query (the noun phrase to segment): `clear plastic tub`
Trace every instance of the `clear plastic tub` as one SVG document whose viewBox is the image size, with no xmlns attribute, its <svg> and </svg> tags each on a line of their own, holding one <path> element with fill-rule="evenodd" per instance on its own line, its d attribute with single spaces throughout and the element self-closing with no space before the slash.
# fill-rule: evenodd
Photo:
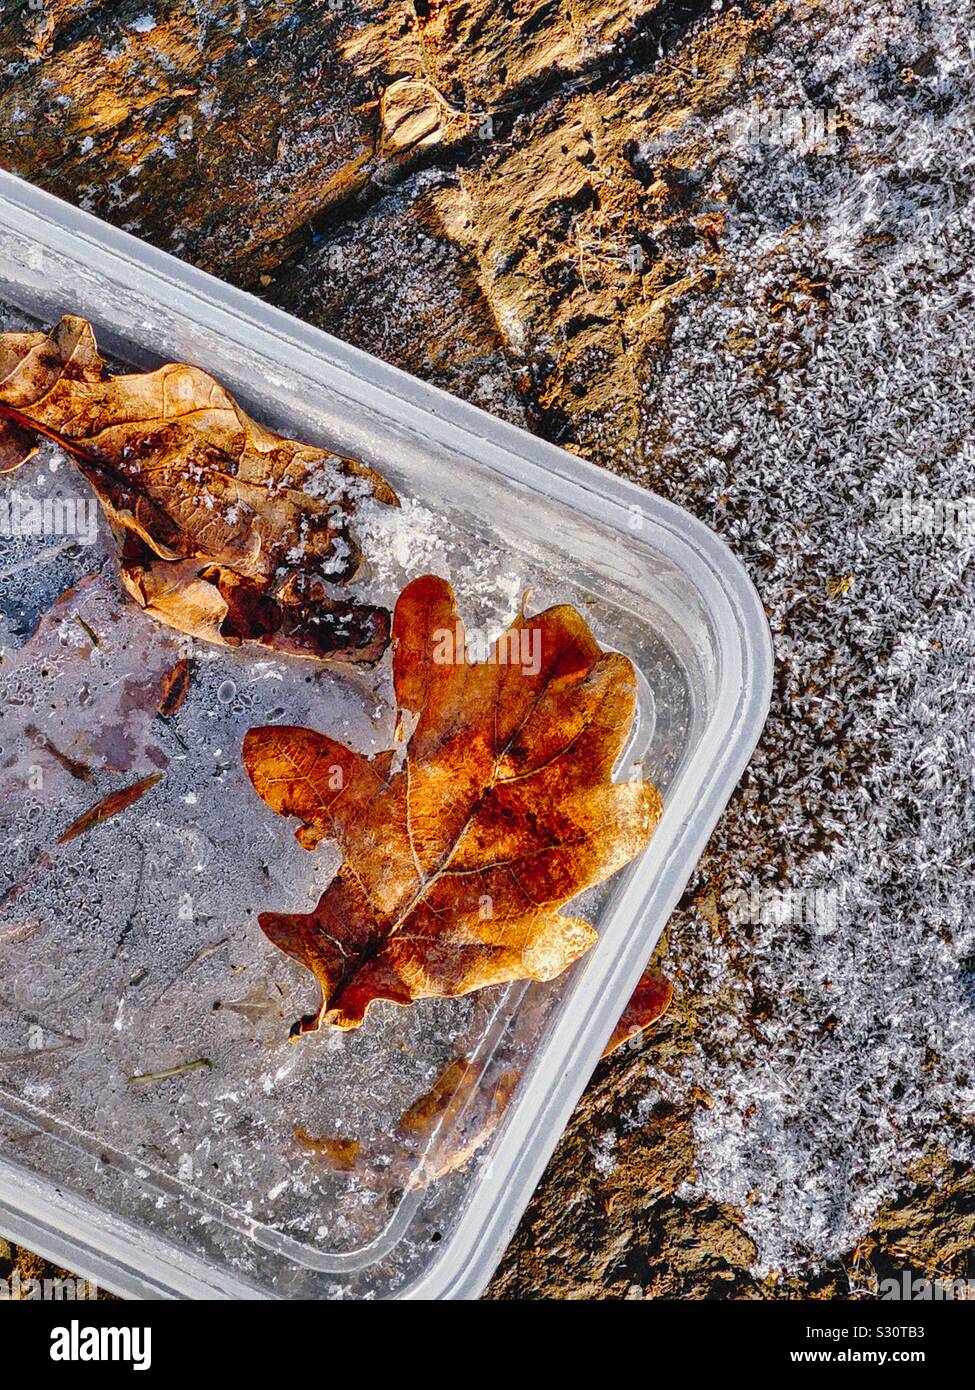
<svg viewBox="0 0 975 1390">
<path fill-rule="evenodd" d="M 638 719 L 626 758 L 662 789 L 665 815 L 644 857 L 579 904 L 599 930 L 599 945 L 559 981 L 398 1008 L 380 1004 L 357 1033 L 287 1042 L 288 1024 L 310 1004 L 309 979 L 262 938 L 256 911 L 303 901 L 327 879 L 331 861 L 299 851 L 287 824 L 256 806 L 238 762 L 245 728 L 272 719 L 313 724 L 370 750 L 389 740 L 388 673 L 360 679 L 223 651 L 198 649 L 199 676 L 174 732 L 152 731 L 169 763 L 168 788 L 89 837 L 52 869 L 34 903 L 0 925 L 0 963 L 6 984 L 0 1020 L 0 1231 L 126 1295 L 157 1297 L 476 1297 L 484 1288 L 704 845 L 756 743 L 768 709 L 771 645 L 759 599 L 740 565 L 712 532 L 672 505 L 359 352 L 3 173 L 0 178 L 0 300 L 47 325 L 69 311 L 92 321 L 102 350 L 135 367 L 188 360 L 215 374 L 266 425 L 361 457 L 389 476 L 407 503 L 396 532 L 366 539 L 387 558 L 364 582 L 387 601 L 404 580 L 433 566 L 453 579 L 463 613 L 503 625 L 505 601 L 532 587 L 534 608 L 559 600 L 580 606 L 602 644 L 628 654 L 641 677 Z M 109 551 L 100 540 L 88 555 L 17 570 L 21 605 L 41 611 L 86 567 L 103 571 L 87 598 L 123 634 L 117 649 L 149 670 L 172 636 L 113 600 Z M 408 1140 L 399 1120 L 461 1056 L 466 1059 L 439 1130 Z M 346 1173 L 294 1139 L 304 1133 L 359 1140 L 363 1157 Z M 10 841 L 43 843 L 60 810 L 43 804 Z M 211 1065 L 142 1087 L 130 1078 L 204 1055 Z"/>
</svg>

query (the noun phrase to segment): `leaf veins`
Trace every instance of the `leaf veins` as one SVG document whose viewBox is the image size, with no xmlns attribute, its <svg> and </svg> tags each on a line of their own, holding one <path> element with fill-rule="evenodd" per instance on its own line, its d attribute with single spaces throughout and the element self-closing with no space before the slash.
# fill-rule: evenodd
<svg viewBox="0 0 975 1390">
<path fill-rule="evenodd" d="M 49 333 L 0 334 L 0 473 L 13 472 L 28 459 L 40 436 L 60 443 L 95 490 L 121 550 L 123 580 L 130 594 L 156 619 L 184 633 L 220 644 L 258 643 L 279 652 L 324 660 L 373 664 L 383 654 L 390 635 L 386 610 L 334 599 L 327 586 L 352 580 L 363 558 L 351 523 L 357 507 L 367 499 L 398 506 L 396 493 L 378 473 L 355 460 L 275 435 L 249 418 L 219 382 L 195 367 L 170 363 L 154 372 L 111 376 L 98 351 L 90 324 L 68 315 Z"/>
<path fill-rule="evenodd" d="M 647 845 L 662 808 L 657 790 L 647 782 L 613 783 L 613 769 L 630 732 L 635 709 L 635 677 L 631 663 L 620 654 L 602 652 L 581 615 L 570 606 L 552 608 L 530 620 L 521 615 L 481 663 L 471 664 L 449 584 L 426 576 L 411 583 L 399 598 L 394 619 L 394 676 L 401 726 L 412 725 L 404 766 L 395 767 L 395 749 L 369 759 L 310 729 L 274 726 L 250 730 L 244 743 L 244 764 L 259 795 L 278 813 L 301 820 L 297 839 L 310 850 L 326 838 L 338 841 L 345 860 L 312 914 L 263 914 L 259 921 L 269 939 L 316 975 L 321 1000 L 299 1029 L 357 1028 L 374 999 L 407 1005 L 422 997 L 451 996 L 518 979 L 548 980 L 558 975 L 589 949 L 597 938 L 589 922 L 561 913 L 564 905 L 626 864 Z M 530 664 L 511 659 L 530 649 Z"/>
</svg>

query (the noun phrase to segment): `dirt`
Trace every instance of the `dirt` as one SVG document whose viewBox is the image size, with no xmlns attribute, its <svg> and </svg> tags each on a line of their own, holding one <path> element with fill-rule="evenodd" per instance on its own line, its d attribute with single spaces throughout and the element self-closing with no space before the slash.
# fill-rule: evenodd
<svg viewBox="0 0 975 1390">
<path fill-rule="evenodd" d="M 686 1108 L 659 1101 L 641 1126 L 616 1138 L 629 1095 L 642 1070 L 641 1058 L 623 1054 L 600 1063 L 486 1296 L 495 1299 L 713 1299 L 874 1299 L 886 1279 L 902 1279 L 904 1271 L 939 1282 L 971 1278 L 975 1237 L 975 1181 L 969 1169 L 934 1152 L 896 1201 L 885 1205 L 856 1246 L 798 1275 L 756 1274 L 754 1248 L 735 1207 L 688 1196 L 680 1189 L 695 1176 L 694 1109 L 710 1105 L 707 1094 L 697 1095 Z M 679 999 L 644 1046 L 679 1060 L 693 1032 L 693 1001 Z M 599 1160 L 608 1134 L 612 1141 L 612 1170 L 602 1175 Z"/>
</svg>

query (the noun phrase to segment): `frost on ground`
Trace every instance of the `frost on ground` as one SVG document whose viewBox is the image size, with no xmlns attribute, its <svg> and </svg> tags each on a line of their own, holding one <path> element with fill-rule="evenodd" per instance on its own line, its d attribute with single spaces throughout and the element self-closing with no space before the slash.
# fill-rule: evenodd
<svg viewBox="0 0 975 1390">
<path fill-rule="evenodd" d="M 938 1152 L 971 1163 L 975 1033 L 973 555 L 975 539 L 975 100 L 971 10 L 898 4 L 821 5 L 805 23 L 785 25 L 727 109 L 726 146 L 703 193 L 727 211 L 722 249 L 727 275 L 719 295 L 679 320 L 669 361 L 646 401 L 647 457 L 631 471 L 713 524 L 747 563 L 769 611 L 777 658 L 777 686 L 768 728 L 731 813 L 723 820 L 696 878 L 697 903 L 671 923 L 667 964 L 697 1008 L 693 1051 L 669 1071 L 647 1052 L 652 1089 L 630 1116 L 637 1125 L 660 1096 L 686 1100 L 698 1087 L 711 1103 L 695 1112 L 698 1179 L 683 1193 L 734 1203 L 755 1243 L 759 1270 L 792 1269 L 849 1250 L 921 1156 Z M 761 111 L 836 108 L 839 128 L 834 152 L 804 153 L 742 135 L 755 102 Z"/>
<path fill-rule="evenodd" d="M 547 82 L 495 134 L 422 149 L 398 188 L 375 165 L 375 91 L 396 64 L 378 11 L 377 59 L 351 57 L 343 13 L 304 3 L 245 12 L 208 0 L 121 36 L 55 2 L 36 17 L 37 50 L 23 59 L 20 27 L 7 32 L 0 122 L 12 167 L 226 277 L 258 284 L 297 314 L 631 476 L 702 516 L 743 556 L 768 606 L 779 664 L 768 733 L 670 928 L 667 967 L 679 987 L 672 1015 L 641 1053 L 606 1064 L 580 1110 L 506 1267 L 515 1296 L 657 1286 L 705 1295 L 753 1288 L 745 1269 L 800 1271 L 791 1289 L 807 1290 L 817 1263 L 849 1250 L 926 1155 L 971 1163 L 973 1017 L 971 584 L 973 167 L 972 6 L 823 3 L 786 7 L 754 31 L 734 5 L 718 5 L 690 32 L 683 14 L 667 56 L 638 41 L 581 83 Z M 321 1125 L 343 1106 L 270 1051 L 282 1021 L 301 1009 L 290 967 L 270 977 L 233 905 L 277 901 L 301 859 L 280 859 L 281 884 L 263 882 L 266 823 L 245 821 L 238 843 L 206 847 L 207 819 L 240 793 L 225 750 L 250 719 L 302 708 L 303 692 L 211 653 L 176 729 L 205 775 L 196 786 L 178 741 L 163 747 L 172 771 L 103 841 L 128 871 L 140 861 L 131 841 L 165 809 L 183 837 L 166 834 L 152 863 L 180 929 L 165 967 L 185 971 L 160 1014 L 140 1004 L 158 940 L 129 930 L 118 960 L 102 1061 L 116 1079 L 98 1101 L 109 1133 L 139 1105 L 157 1165 L 307 1240 L 352 1245 L 378 1214 L 353 1203 L 308 1228 L 308 1193 L 282 1186 L 282 1132 L 261 1131 L 221 1067 L 258 1075 L 275 1105 L 290 1087 Z M 363 539 L 383 559 L 366 581 L 375 599 L 421 569 L 457 576 L 477 623 L 503 625 L 532 575 L 497 552 L 442 548 L 450 520 L 416 487 L 383 548 L 368 516 Z M 93 567 L 85 548 L 55 548 L 42 587 L 14 549 L 4 551 L 0 643 L 19 649 L 44 606 Z M 27 1071 L 23 1026 L 2 1043 L 9 1073 L 51 1111 L 54 1065 L 72 1067 L 86 978 L 58 1005 L 55 1036 Z M 436 1066 L 420 1034 L 400 1037 L 393 1069 L 324 1061 L 330 1078 L 418 1089 Z M 378 689 L 345 693 L 323 677 L 307 697 L 369 743 L 384 715 Z M 458 80 L 457 107 L 479 109 L 480 52 L 436 42 L 433 22 L 410 31 Z M 205 957 L 165 879 L 220 860 L 222 878 L 195 904 L 209 930 Z M 125 1067 L 162 1067 L 189 1054 L 171 1041 L 204 1045 L 217 1067 L 118 1096 Z M 37 991 L 19 1002 L 49 1021 L 56 981 L 38 936 Z M 170 66 L 176 93 L 135 112 L 126 93 Z M 71 852 L 67 903 L 93 902 L 83 837 Z M 49 135 L 53 103 L 79 123 L 77 147 Z M 823 148 L 801 149 L 794 124 L 822 122 Z M 539 53 L 546 58 L 551 11 L 537 7 Z M 44 457 L 28 485 L 62 487 Z M 192 1004 L 211 989 L 222 1007 L 203 1021 Z M 646 661 L 662 716 L 660 668 Z M 383 1128 L 382 1097 L 374 1090 L 373 1128 Z M 717 1203 L 728 1220 L 709 1246 Z M 294 233 L 324 211 L 306 243 Z M 34 74 L 52 100 L 34 101 Z"/>
</svg>

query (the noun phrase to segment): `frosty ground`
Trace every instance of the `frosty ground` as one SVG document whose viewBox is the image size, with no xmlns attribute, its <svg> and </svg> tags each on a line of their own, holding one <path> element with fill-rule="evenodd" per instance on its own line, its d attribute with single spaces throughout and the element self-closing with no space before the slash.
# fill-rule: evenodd
<svg viewBox="0 0 975 1390">
<path fill-rule="evenodd" d="M 971 1272 L 973 1075 L 972 703 L 973 289 L 973 16 L 969 3 L 670 7 L 659 30 L 623 0 L 593 3 L 591 31 L 539 6 L 533 40 L 513 57 L 492 30 L 498 65 L 484 65 L 475 38 L 381 5 L 321 19 L 310 4 L 270 6 L 258 17 L 218 3 L 172 6 L 148 29 L 146 4 L 124 7 L 127 27 L 78 16 L 67 2 L 47 7 L 27 61 L 12 30 L 1 30 L 0 144 L 11 167 L 361 345 L 642 482 L 714 525 L 746 563 L 770 613 L 778 676 L 767 734 L 670 927 L 661 959 L 678 987 L 674 1010 L 642 1048 L 601 1065 L 498 1276 L 494 1296 L 865 1296 L 901 1267 L 948 1279 Z M 385 118 L 375 92 L 406 73 L 445 85 L 450 105 L 418 99 L 415 145 Z M 493 137 L 485 140 L 455 113 L 497 107 Z M 814 114 L 825 137 L 812 149 L 795 132 Z M 50 113 L 61 112 L 71 138 L 53 140 Z"/>
</svg>

